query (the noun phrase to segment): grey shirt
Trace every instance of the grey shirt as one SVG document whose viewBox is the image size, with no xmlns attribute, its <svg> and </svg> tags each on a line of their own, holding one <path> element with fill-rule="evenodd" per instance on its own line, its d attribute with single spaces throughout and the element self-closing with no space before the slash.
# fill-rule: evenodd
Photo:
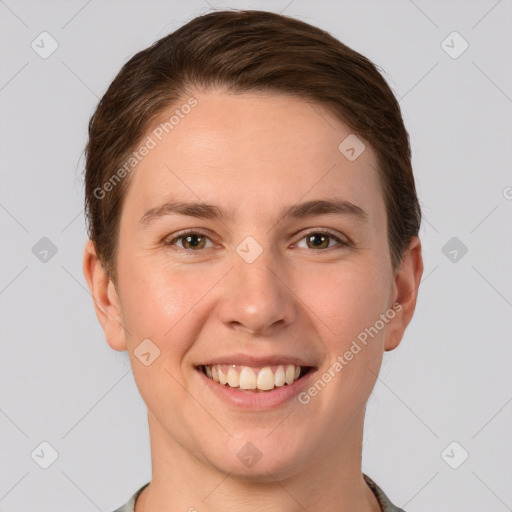
<svg viewBox="0 0 512 512">
<path fill-rule="evenodd" d="M 404 510 L 393 505 L 389 499 L 373 480 L 370 479 L 367 475 L 363 474 L 363 476 L 366 482 L 375 495 L 381 507 L 382 512 L 405 512 Z M 122 506 L 113 512 L 134 512 L 135 502 L 143 489 L 149 485 L 149 481 L 136 491 L 130 499 Z"/>
</svg>

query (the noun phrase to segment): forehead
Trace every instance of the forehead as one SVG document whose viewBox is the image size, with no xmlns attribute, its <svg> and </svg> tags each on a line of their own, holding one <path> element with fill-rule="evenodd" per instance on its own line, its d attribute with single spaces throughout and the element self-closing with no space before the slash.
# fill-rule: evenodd
<svg viewBox="0 0 512 512">
<path fill-rule="evenodd" d="M 182 105 L 191 104 L 187 97 L 162 114 L 150 127 L 144 139 L 146 144 L 151 140 L 151 149 L 134 168 L 124 206 L 141 212 L 156 206 L 168 197 L 222 204 L 226 210 L 242 215 L 259 211 L 260 216 L 276 214 L 283 211 L 283 206 L 317 198 L 341 197 L 365 209 L 372 218 L 383 213 L 384 206 L 377 173 L 377 163 L 374 151 L 361 137 L 356 138 L 348 127 L 322 105 L 292 96 L 263 93 L 230 94 L 219 91 L 194 92 L 195 106 L 181 109 Z"/>
</svg>

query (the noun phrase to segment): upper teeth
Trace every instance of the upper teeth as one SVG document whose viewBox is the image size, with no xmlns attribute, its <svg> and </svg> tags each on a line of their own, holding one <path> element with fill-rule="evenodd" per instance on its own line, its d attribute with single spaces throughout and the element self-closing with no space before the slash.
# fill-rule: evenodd
<svg viewBox="0 0 512 512">
<path fill-rule="evenodd" d="M 275 387 L 280 387 L 285 384 L 292 384 L 300 376 L 301 367 L 291 364 L 286 365 L 268 366 L 261 368 L 255 368 L 247 366 L 215 364 L 204 366 L 207 376 L 223 385 L 227 385 L 233 388 L 246 389 L 258 389 L 264 391 L 271 390 Z"/>
</svg>

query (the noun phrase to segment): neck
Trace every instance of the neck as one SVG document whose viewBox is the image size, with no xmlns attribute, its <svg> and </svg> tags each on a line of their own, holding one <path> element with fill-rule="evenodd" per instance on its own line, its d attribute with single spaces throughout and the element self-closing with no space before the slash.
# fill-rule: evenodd
<svg viewBox="0 0 512 512">
<path fill-rule="evenodd" d="M 221 510 L 232 510 L 280 512 L 295 512 L 299 509 L 311 512 L 329 511 L 344 512 L 382 512 L 373 493 L 364 481 L 361 470 L 362 435 L 364 418 L 364 410 L 339 437 L 335 446 L 327 447 L 324 452 L 305 462 L 297 469 L 288 468 L 279 474 L 267 472 L 260 474 L 256 480 L 232 473 L 223 473 L 207 462 L 198 458 L 169 435 L 149 412 L 148 417 L 151 443 L 152 477 L 150 485 L 143 490 L 136 502 L 135 512 L 174 512 L 178 510 L 193 512 L 211 512 Z"/>
</svg>

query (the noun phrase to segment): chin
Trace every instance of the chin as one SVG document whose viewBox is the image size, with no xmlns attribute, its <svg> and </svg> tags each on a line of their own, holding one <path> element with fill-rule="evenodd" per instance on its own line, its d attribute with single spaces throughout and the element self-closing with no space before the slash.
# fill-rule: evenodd
<svg viewBox="0 0 512 512">
<path fill-rule="evenodd" d="M 304 443 L 300 441 L 299 436 L 294 441 L 289 434 L 284 441 L 283 435 L 277 435 L 277 432 L 272 433 L 272 428 L 264 431 L 245 436 L 237 436 L 229 440 L 228 445 L 216 444 L 217 449 L 212 453 L 209 446 L 205 452 L 205 457 L 211 465 L 221 472 L 227 474 L 232 478 L 248 481 L 267 483 L 294 475 L 300 471 L 301 461 L 303 459 Z"/>
</svg>

